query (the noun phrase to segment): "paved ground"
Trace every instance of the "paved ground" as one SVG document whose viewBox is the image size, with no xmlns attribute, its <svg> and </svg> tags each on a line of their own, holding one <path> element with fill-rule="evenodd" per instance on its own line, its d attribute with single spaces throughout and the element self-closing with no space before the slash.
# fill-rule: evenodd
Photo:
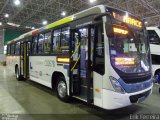
<svg viewBox="0 0 160 120">
<path fill-rule="evenodd" d="M 101 119 L 110 120 L 129 120 L 131 116 L 131 118 L 136 117 L 136 114 L 160 114 L 160 95 L 158 92 L 158 87 L 154 86 L 153 90 L 153 94 L 143 103 L 116 110 L 109 111 L 105 110 L 103 110 L 94 106 L 89 106 L 82 102 L 74 99 L 71 103 L 65 103 L 60 101 L 52 90 L 43 86 L 30 81 L 18 81 L 16 80 L 14 75 L 11 71 L 4 67 L 0 66 L 0 115 L 0 120 L 8 117 L 9 118 L 18 118 L 18 120 L 37 120 L 41 119 L 44 120 L 52 120 L 50 119 L 57 120 L 61 119 L 64 120 L 82 120 L 91 120 L 89 119 L 96 120 L 103 120 Z M 158 120 L 158 116 L 154 116 L 157 118 Z"/>
</svg>

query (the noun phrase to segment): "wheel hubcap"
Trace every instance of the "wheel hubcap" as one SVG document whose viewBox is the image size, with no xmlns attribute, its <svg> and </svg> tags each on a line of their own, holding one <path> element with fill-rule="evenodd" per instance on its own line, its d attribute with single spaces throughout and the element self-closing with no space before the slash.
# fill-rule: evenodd
<svg viewBox="0 0 160 120">
<path fill-rule="evenodd" d="M 58 85 L 58 93 L 61 98 L 65 97 L 67 92 L 66 91 L 66 86 L 65 82 L 61 81 L 60 81 Z"/>
</svg>

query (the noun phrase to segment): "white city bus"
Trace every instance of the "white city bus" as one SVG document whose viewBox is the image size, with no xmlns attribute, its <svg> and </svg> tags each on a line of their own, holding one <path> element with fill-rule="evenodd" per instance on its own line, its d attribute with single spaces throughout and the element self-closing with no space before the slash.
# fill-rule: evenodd
<svg viewBox="0 0 160 120">
<path fill-rule="evenodd" d="M 153 75 L 154 75 L 156 79 L 160 81 L 160 28 L 158 27 L 147 27 L 148 34 L 150 45 L 151 54 L 152 58 L 152 69 Z"/>
<path fill-rule="evenodd" d="M 24 34 L 8 43 L 7 50 L 7 65 L 15 71 L 16 77 L 18 80 L 27 79 L 31 80 L 56 90 L 59 98 L 64 101 L 68 101 L 70 97 L 74 97 L 105 109 L 115 109 L 131 105 L 131 104 L 141 102 L 151 94 L 153 84 L 152 83 L 149 43 L 147 37 L 147 33 L 143 22 L 131 14 L 124 11 L 103 5 L 99 5 L 70 16 L 55 22 L 43 27 Z"/>
</svg>

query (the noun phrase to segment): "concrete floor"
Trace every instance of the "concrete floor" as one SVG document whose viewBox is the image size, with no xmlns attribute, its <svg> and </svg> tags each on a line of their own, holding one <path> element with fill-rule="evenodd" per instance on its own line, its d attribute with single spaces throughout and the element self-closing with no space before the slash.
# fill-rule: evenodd
<svg viewBox="0 0 160 120">
<path fill-rule="evenodd" d="M 8 69 L 6 67 L 0 66 L 0 111 L 1 117 L 6 117 L 5 114 L 18 114 L 18 116 L 14 116 L 14 117 L 18 117 L 18 120 L 33 120 L 37 119 L 37 120 L 41 119 L 44 120 L 52 119 L 56 120 L 63 119 L 61 120 L 67 119 L 72 120 L 82 120 L 80 119 L 87 120 L 103 120 L 101 119 L 110 120 L 128 120 L 130 117 L 130 115 L 141 114 L 160 114 L 160 95 L 158 92 L 158 87 L 154 86 L 152 95 L 144 102 L 140 104 L 135 105 L 120 109 L 109 111 L 101 109 L 91 105 L 90 106 L 80 101 L 75 99 L 70 103 L 65 103 L 60 101 L 52 91 L 52 90 L 36 83 L 29 81 L 18 81 L 16 80 L 13 72 L 12 72 Z"/>
</svg>

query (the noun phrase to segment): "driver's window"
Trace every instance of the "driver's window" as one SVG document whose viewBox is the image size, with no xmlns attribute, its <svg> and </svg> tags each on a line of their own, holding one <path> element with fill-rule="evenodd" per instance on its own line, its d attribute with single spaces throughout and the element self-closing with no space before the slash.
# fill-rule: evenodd
<svg viewBox="0 0 160 120">
<path fill-rule="evenodd" d="M 95 53 L 95 63 L 94 70 L 98 73 L 102 75 L 103 75 L 105 71 L 104 62 L 105 64 L 104 59 L 104 36 L 102 24 L 99 24 L 96 28 L 95 34 L 98 34 L 94 36 L 97 36 L 95 38 L 96 44 L 95 48 L 96 46 Z"/>
</svg>

